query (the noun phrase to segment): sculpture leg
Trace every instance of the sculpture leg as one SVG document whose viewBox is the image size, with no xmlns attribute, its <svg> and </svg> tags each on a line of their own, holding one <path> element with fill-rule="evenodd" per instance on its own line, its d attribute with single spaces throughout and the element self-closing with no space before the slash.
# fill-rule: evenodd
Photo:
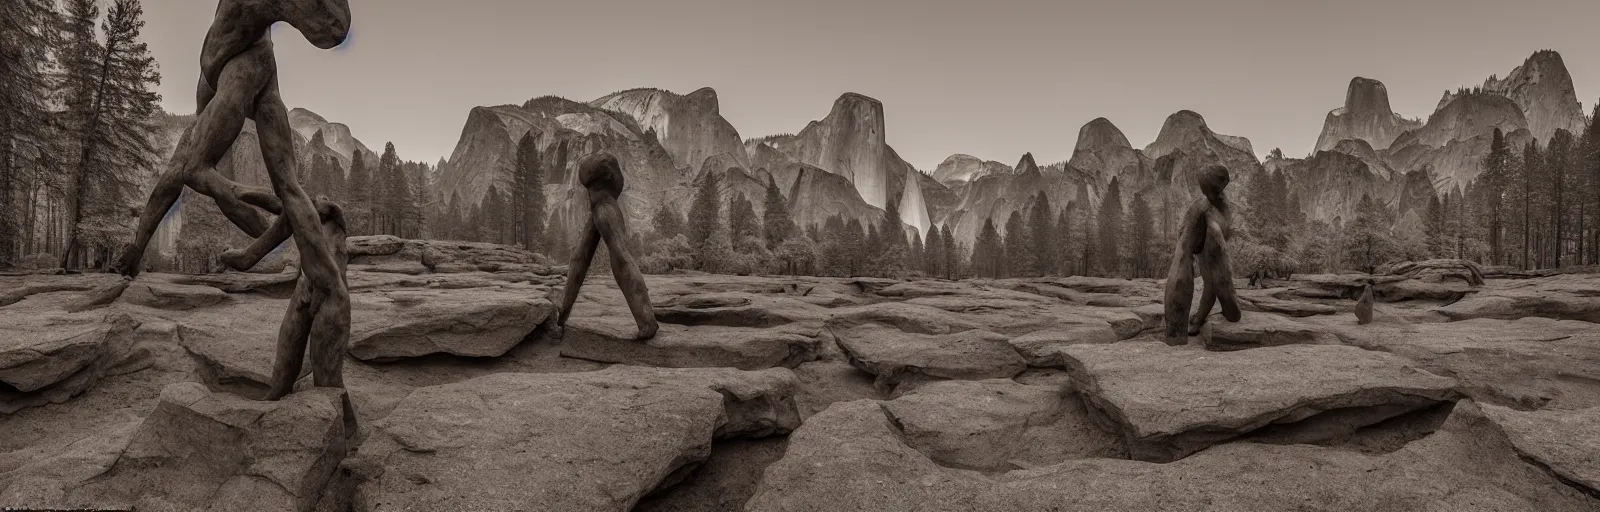
<svg viewBox="0 0 1600 512">
<path fill-rule="evenodd" d="M 1170 269 L 1165 286 L 1164 305 L 1164 320 L 1166 325 L 1164 343 L 1173 346 L 1187 345 L 1188 339 L 1189 309 L 1192 303 L 1194 284 L 1194 261 L 1192 255 L 1180 245 Z"/>
<path fill-rule="evenodd" d="M 627 245 L 628 241 L 625 225 L 620 209 L 614 200 L 608 200 L 596 205 L 592 214 L 594 224 L 606 244 L 611 260 L 613 274 L 635 320 L 639 330 L 637 340 L 646 340 L 654 337 L 659 327 L 653 311 L 645 281 Z"/>
<path fill-rule="evenodd" d="M 587 273 L 588 268 L 601 240 L 601 236 L 594 224 L 593 214 L 585 224 L 582 239 L 574 250 L 569 266 L 561 308 L 559 312 L 558 325 L 564 327 L 568 321 L 572 309 Z"/>
<path fill-rule="evenodd" d="M 298 282 L 288 309 L 280 326 L 279 337 L 274 362 L 269 391 L 265 399 L 270 400 L 277 400 L 291 393 L 302 368 L 309 336 L 311 332 L 313 299 L 311 288 L 303 275 Z"/>
<path fill-rule="evenodd" d="M 310 351 L 313 377 L 315 386 L 320 387 L 344 388 L 342 377 L 342 366 L 350 332 L 350 303 L 347 297 L 330 296 L 325 298 L 316 306 L 314 319 L 310 327 Z M 345 436 L 355 436 L 357 425 L 357 420 L 351 400 L 347 391 L 343 398 Z"/>
<path fill-rule="evenodd" d="M 1217 290 L 1210 277 L 1210 273 L 1202 272 L 1200 273 L 1203 286 L 1198 308 L 1188 320 L 1188 335 L 1192 336 L 1199 335 L 1201 330 L 1208 319 L 1210 312 L 1217 302 Z M 1203 270 L 1208 264 L 1203 258 L 1199 263 Z"/>
<path fill-rule="evenodd" d="M 159 177 L 143 210 L 132 241 L 125 247 L 113 270 L 131 277 L 138 275 L 144 252 L 161 221 L 180 196 L 184 185 L 190 185 L 199 192 L 213 198 L 228 218 L 252 237 L 258 236 L 268 227 L 261 215 L 238 200 L 235 184 L 221 177 L 213 168 L 233 144 L 271 71 L 248 59 L 238 58 L 226 66 L 219 80 L 218 92 L 197 116 L 196 123 L 184 132 L 169 168 Z"/>
<path fill-rule="evenodd" d="M 339 296 L 348 301 L 348 293 L 334 257 L 335 248 L 323 232 L 317 210 L 313 202 L 297 181 L 296 165 L 286 108 L 279 95 L 276 79 L 271 79 L 259 98 L 254 117 L 266 167 L 274 192 L 282 202 L 282 214 L 292 232 L 300 253 L 301 269 L 315 291 L 326 297 Z M 258 235 L 268 229 L 264 225 Z"/>
<path fill-rule="evenodd" d="M 1231 264 L 1226 246 L 1226 240 L 1218 223 L 1209 221 L 1207 239 L 1203 253 L 1199 261 L 1205 284 L 1205 295 L 1212 297 L 1214 302 L 1220 304 L 1223 317 L 1230 322 L 1239 322 L 1241 315 L 1231 270 Z M 1202 302 L 1203 314 L 1209 315 L 1209 303 Z"/>
</svg>

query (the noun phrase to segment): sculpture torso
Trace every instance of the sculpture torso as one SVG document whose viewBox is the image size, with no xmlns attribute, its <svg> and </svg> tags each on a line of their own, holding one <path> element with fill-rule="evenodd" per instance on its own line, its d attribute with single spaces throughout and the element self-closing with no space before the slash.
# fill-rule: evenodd
<svg viewBox="0 0 1600 512">
<path fill-rule="evenodd" d="M 223 0 L 219 4 L 212 24 L 203 43 L 200 61 L 203 82 L 214 90 L 227 63 L 237 57 L 253 50 L 271 54 L 270 23 L 261 23 L 259 13 L 260 7 L 254 4 L 232 0 Z"/>
</svg>

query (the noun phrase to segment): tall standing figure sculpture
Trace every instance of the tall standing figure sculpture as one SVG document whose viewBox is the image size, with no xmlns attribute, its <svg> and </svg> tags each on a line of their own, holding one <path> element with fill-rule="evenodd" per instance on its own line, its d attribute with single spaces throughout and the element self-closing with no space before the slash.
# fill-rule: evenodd
<svg viewBox="0 0 1600 512">
<path fill-rule="evenodd" d="M 347 36 L 351 17 L 347 0 L 220 0 L 202 47 L 198 86 L 196 122 L 184 132 L 166 171 L 158 178 L 141 216 L 133 238 L 113 264 L 114 271 L 133 278 L 140 272 L 144 252 L 165 214 L 172 208 L 186 186 L 214 200 L 223 214 L 250 237 L 260 237 L 269 227 L 266 217 L 250 206 L 254 205 L 273 214 L 284 214 L 283 202 L 291 196 L 302 205 L 292 226 L 315 225 L 314 207 L 295 181 L 295 159 L 287 111 L 280 96 L 270 28 L 274 23 L 285 22 L 299 30 L 316 48 L 331 49 L 342 43 Z M 227 179 L 213 169 L 235 142 L 247 118 L 255 122 L 272 190 L 249 187 Z"/>
<path fill-rule="evenodd" d="M 613 274 L 624 296 L 638 327 L 637 340 L 646 340 L 654 337 L 659 328 L 643 277 L 628 247 L 629 236 L 624 215 L 617 201 L 624 188 L 624 177 L 619 163 L 613 155 L 603 152 L 585 158 L 579 165 L 579 180 L 587 191 L 590 213 L 583 229 L 581 241 L 572 253 L 558 325 L 565 326 L 599 244 L 603 240 L 610 256 Z"/>
<path fill-rule="evenodd" d="M 131 278 L 139 273 L 143 254 L 162 217 L 174 205 L 185 185 L 213 199 L 228 219 L 258 241 L 243 257 L 237 254 L 223 260 L 248 266 L 292 235 L 300 254 L 300 283 L 281 328 L 274 380 L 268 400 L 289 394 L 304 355 L 304 343 L 311 344 L 314 384 L 320 387 L 343 387 L 341 371 L 343 348 L 350 331 L 350 303 L 344 275 L 343 219 L 336 205 L 314 203 L 298 182 L 290 122 L 280 94 L 271 33 L 272 24 L 283 21 L 299 30 L 313 45 L 326 50 L 340 45 L 349 33 L 350 13 L 347 0 L 220 0 L 202 48 L 197 121 L 184 134 L 168 168 L 160 177 L 143 212 L 133 240 L 118 259 L 115 270 Z M 242 186 L 221 176 L 214 167 L 235 141 L 247 118 L 255 122 L 271 191 Z M 344 403 L 347 427 L 353 427 L 355 418 L 347 395 Z M 273 226 L 252 205 L 279 215 Z"/>
<path fill-rule="evenodd" d="M 1232 207 L 1224 193 L 1230 179 L 1228 170 L 1221 166 L 1210 166 L 1200 173 L 1197 182 L 1204 197 L 1196 200 L 1185 212 L 1179 225 L 1178 238 L 1164 291 L 1165 341 L 1169 346 L 1187 344 L 1187 337 L 1198 333 L 1215 305 L 1219 302 L 1224 318 L 1231 322 L 1240 321 L 1241 314 L 1235 293 L 1226 245 L 1226 241 L 1232 232 Z M 1204 286 L 1198 310 L 1190 318 L 1189 311 L 1193 295 L 1196 264 Z"/>
</svg>

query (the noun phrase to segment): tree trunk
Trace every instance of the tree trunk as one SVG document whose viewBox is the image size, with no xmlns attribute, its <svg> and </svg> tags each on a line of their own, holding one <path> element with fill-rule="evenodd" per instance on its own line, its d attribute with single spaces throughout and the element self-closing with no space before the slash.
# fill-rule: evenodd
<svg viewBox="0 0 1600 512">
<path fill-rule="evenodd" d="M 104 107 L 103 102 L 109 79 L 111 58 L 117 50 L 109 40 L 104 51 L 98 84 L 88 122 L 82 127 L 80 159 L 77 167 L 69 179 L 69 187 L 64 190 L 67 196 L 67 232 L 64 251 L 61 256 L 61 266 L 63 270 L 67 269 L 75 250 L 79 228 L 79 217 L 81 213 L 81 201 L 83 180 L 86 174 L 90 157 L 95 149 L 93 135 L 97 129 Z"/>
</svg>

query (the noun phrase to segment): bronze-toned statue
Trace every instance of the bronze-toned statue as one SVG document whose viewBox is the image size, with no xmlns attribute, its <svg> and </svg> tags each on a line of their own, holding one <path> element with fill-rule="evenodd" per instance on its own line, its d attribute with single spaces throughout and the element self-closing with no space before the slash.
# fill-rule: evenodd
<svg viewBox="0 0 1600 512">
<path fill-rule="evenodd" d="M 579 165 L 579 181 L 587 190 L 590 212 L 579 243 L 573 250 L 557 325 L 565 327 L 599 243 L 603 240 L 610 256 L 612 271 L 638 326 L 638 341 L 653 338 L 659 328 L 643 277 L 628 247 L 629 236 L 625 217 L 617 201 L 624 188 L 624 175 L 616 158 L 606 151 L 585 158 Z"/>
<path fill-rule="evenodd" d="M 349 33 L 350 13 L 347 0 L 221 0 L 201 52 L 201 74 L 197 90 L 198 115 L 195 124 L 184 133 L 167 171 L 159 178 L 143 213 L 133 241 L 118 259 L 115 270 L 129 277 L 139 274 L 143 253 L 160 220 L 187 186 L 215 200 L 225 216 L 257 241 L 246 251 L 225 253 L 223 262 L 234 267 L 247 269 L 292 235 L 299 253 L 301 276 L 281 329 L 269 399 L 278 399 L 292 391 L 309 340 L 316 386 L 343 387 L 341 371 L 343 354 L 350 330 L 350 305 L 345 273 L 345 231 L 340 208 L 325 201 L 315 203 L 300 185 L 287 110 L 280 95 L 270 28 L 280 21 L 295 27 L 314 45 L 325 50 L 341 44 Z M 219 175 L 213 168 L 235 141 L 246 119 L 254 120 L 270 184 L 270 191 L 240 185 Z M 345 400 L 347 435 L 354 435 L 354 415 L 347 395 Z M 279 215 L 271 227 L 252 205 Z"/>
<path fill-rule="evenodd" d="M 259 237 L 269 228 L 266 218 L 251 205 L 282 215 L 284 202 L 291 196 L 301 204 L 292 226 L 305 227 L 307 233 L 317 233 L 314 207 L 295 181 L 295 158 L 286 108 L 280 97 L 270 27 L 281 20 L 296 28 L 316 47 L 328 50 L 341 44 L 349 32 L 350 14 L 347 0 L 221 0 L 203 45 L 197 95 L 197 121 L 183 134 L 167 170 L 158 179 L 142 214 L 132 242 L 126 245 L 112 270 L 132 278 L 140 272 L 145 249 L 164 215 L 173 206 L 186 186 L 213 199 L 226 217 L 251 237 Z M 230 181 L 213 168 L 235 142 L 247 118 L 255 121 L 272 186 L 271 192 Z M 320 249 L 301 242 L 302 259 L 322 253 Z"/>
<path fill-rule="evenodd" d="M 1165 342 L 1173 346 L 1186 344 L 1188 336 L 1198 334 L 1213 306 L 1220 302 L 1224 318 L 1231 322 L 1239 322 L 1241 315 L 1233 284 L 1226 244 L 1232 228 L 1232 208 L 1226 198 L 1224 190 L 1229 183 L 1229 171 L 1223 166 L 1210 166 L 1198 176 L 1198 185 L 1205 197 L 1197 200 L 1187 209 L 1179 226 L 1180 230 L 1164 291 L 1166 334 Z M 1196 263 L 1204 285 L 1199 308 L 1191 319 L 1189 313 L 1193 293 Z"/>
</svg>

